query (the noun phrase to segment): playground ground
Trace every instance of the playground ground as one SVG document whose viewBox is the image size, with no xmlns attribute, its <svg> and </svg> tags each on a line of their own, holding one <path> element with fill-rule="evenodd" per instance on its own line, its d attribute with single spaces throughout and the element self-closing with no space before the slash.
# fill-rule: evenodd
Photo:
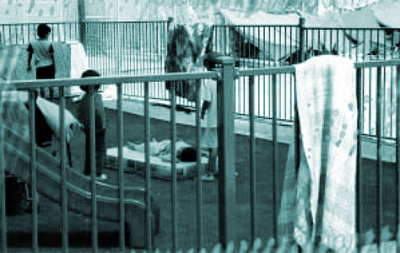
<svg viewBox="0 0 400 253">
<path fill-rule="evenodd" d="M 272 236 L 273 217 L 272 213 L 272 142 L 266 138 L 259 138 L 256 143 L 256 191 L 257 201 L 255 210 L 256 216 L 256 236 L 262 238 L 264 242 Z M 236 169 L 240 175 L 236 178 L 237 196 L 237 214 L 235 219 L 237 239 L 249 241 L 250 237 L 250 210 L 249 137 L 244 134 L 236 134 Z M 196 245 L 196 182 L 191 180 L 177 182 L 178 197 L 177 202 L 178 249 L 186 251 Z M 61 246 L 61 212 L 59 203 L 53 203 L 42 196 L 40 203 L 39 224 L 39 247 L 50 250 Z M 171 192 L 171 181 L 152 179 L 152 192 L 155 196 L 160 206 L 161 214 L 161 233 L 155 237 L 156 246 L 163 252 L 172 247 Z M 210 249 L 218 243 L 218 181 L 212 182 L 203 182 L 203 227 L 204 231 L 203 242 L 205 248 Z M 362 233 L 374 227 L 376 208 L 375 202 L 376 194 L 375 165 L 374 161 L 364 159 L 363 166 L 363 224 Z M 24 252 L 31 246 L 31 233 L 32 225 L 31 215 L 25 214 L 8 218 L 8 241 L 11 252 L 16 251 Z M 90 251 L 91 242 L 90 223 L 91 218 L 82 216 L 74 213 L 69 213 L 69 241 L 72 252 L 81 252 Z M 144 142 L 144 120 L 137 108 L 143 108 L 142 103 L 125 100 L 124 105 L 124 141 L 131 141 Z M 384 206 L 383 225 L 391 224 L 391 230 L 395 232 L 395 174 L 394 165 L 389 163 L 383 163 Z M 99 245 L 106 252 L 118 252 L 118 223 L 99 222 Z M 170 124 L 157 115 L 165 115 L 168 109 L 157 106 L 151 106 L 151 137 L 159 140 L 170 139 Z M 71 143 L 74 169 L 82 171 L 84 158 L 84 142 L 83 133 L 78 132 Z M 278 145 L 278 165 L 276 177 L 279 203 L 283 184 L 284 170 L 289 146 L 283 142 Z M 107 147 L 113 147 L 117 146 L 117 125 L 116 112 L 112 109 L 107 109 Z M 195 144 L 194 126 L 186 125 L 177 125 L 177 136 L 190 144 Z M 124 185 L 144 185 L 144 178 L 136 174 L 126 173 Z M 104 171 L 110 176 L 109 183 L 117 183 L 118 175 L 116 170 L 108 168 Z M 177 122 L 190 121 L 194 117 L 178 111 L 177 116 Z M 263 127 L 256 129 L 261 137 L 268 128 L 266 123 Z M 68 101 L 67 106 L 74 113 L 76 105 Z"/>
</svg>

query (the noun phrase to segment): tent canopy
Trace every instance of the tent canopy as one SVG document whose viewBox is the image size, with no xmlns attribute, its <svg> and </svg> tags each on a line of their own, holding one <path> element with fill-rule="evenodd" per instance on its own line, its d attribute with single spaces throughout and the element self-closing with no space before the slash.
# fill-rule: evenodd
<svg viewBox="0 0 400 253">
<path fill-rule="evenodd" d="M 260 11 L 250 15 L 238 12 L 228 11 L 220 11 L 223 17 L 226 25 L 233 25 L 235 32 L 246 41 L 247 41 L 259 48 L 265 55 L 266 59 L 275 61 L 292 54 L 298 49 L 299 45 L 298 28 L 301 16 L 297 14 L 290 14 L 278 15 L 270 14 Z M 328 29 L 342 27 L 343 25 L 338 14 L 333 13 L 322 17 L 314 16 L 305 14 L 305 27 L 320 28 L 318 29 L 307 30 L 305 39 L 308 47 L 318 51 L 323 50 L 322 47 L 331 52 L 337 43 L 341 49 L 345 44 L 352 46 L 352 41 L 342 33 L 332 32 Z"/>
<path fill-rule="evenodd" d="M 400 28 L 400 1 L 396 0 L 392 0 L 390 1 L 386 1 L 380 2 L 371 7 L 374 13 L 375 19 L 379 22 L 388 27 L 393 28 Z"/>
<path fill-rule="evenodd" d="M 305 37 L 307 49 L 322 52 L 331 52 L 336 50 L 338 54 L 367 55 L 379 48 L 385 48 L 385 52 L 391 50 L 399 41 L 399 33 L 394 33 L 390 38 L 384 30 L 378 30 L 383 24 L 387 27 L 395 28 L 400 28 L 400 15 L 395 15 L 396 10 L 400 10 L 400 2 L 395 3 L 383 5 L 376 5 L 356 11 L 350 11 L 342 13 L 333 12 L 327 13 L 323 16 L 317 16 L 305 13 L 289 14 L 278 15 L 266 13 L 262 11 L 255 12 L 251 14 L 234 11 L 221 10 L 220 13 L 226 25 L 233 25 L 232 29 L 244 40 L 252 44 L 264 53 L 266 59 L 275 61 L 292 55 L 298 49 L 299 45 L 298 27 L 301 16 L 305 18 L 305 28 L 307 28 Z M 392 18 L 394 14 L 397 18 Z"/>
</svg>

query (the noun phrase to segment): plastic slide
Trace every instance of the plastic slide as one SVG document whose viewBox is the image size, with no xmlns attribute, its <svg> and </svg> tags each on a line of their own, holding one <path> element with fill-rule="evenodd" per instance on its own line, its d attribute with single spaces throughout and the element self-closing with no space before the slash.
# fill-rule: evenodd
<svg viewBox="0 0 400 253">
<path fill-rule="evenodd" d="M 128 246 L 134 248 L 144 248 L 146 243 L 146 232 L 145 230 L 146 218 L 145 189 L 138 187 L 126 187 L 124 190 L 126 241 Z M 30 149 L 29 142 L 24 138 L 8 127 L 4 125 L 4 134 L 5 138 L 4 147 L 5 167 L 7 171 L 25 181 L 29 182 L 30 164 Z M 41 148 L 37 148 L 37 189 L 38 193 L 48 198 L 56 203 L 61 203 L 61 190 L 60 161 Z M 91 217 L 91 183 L 90 178 L 84 176 L 80 173 L 72 169 L 66 163 L 67 171 L 68 210 L 87 216 Z M 98 220 L 119 222 L 119 209 L 118 186 L 97 182 L 97 198 Z M 152 196 L 152 236 L 158 234 L 160 218 L 159 209 Z"/>
</svg>

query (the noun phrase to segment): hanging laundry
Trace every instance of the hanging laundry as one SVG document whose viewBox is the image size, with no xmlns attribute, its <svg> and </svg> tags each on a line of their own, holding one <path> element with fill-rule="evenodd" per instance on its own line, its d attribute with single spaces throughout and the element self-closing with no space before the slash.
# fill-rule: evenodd
<svg viewBox="0 0 400 253">
<path fill-rule="evenodd" d="M 350 60 L 336 56 L 318 56 L 296 66 L 296 93 L 300 124 L 301 138 L 300 158 L 297 178 L 294 167 L 293 152 L 293 145 L 289 153 L 280 213 L 278 221 L 281 236 L 293 236 L 297 243 L 304 248 L 315 233 L 320 236 L 322 244 L 336 251 L 344 248 L 340 241 L 346 244 L 346 252 L 353 252 L 355 248 L 356 237 L 355 224 L 355 185 L 357 142 L 357 111 L 354 62 Z M 320 185 L 320 177 L 326 177 L 325 185 Z M 321 231 L 316 230 L 318 224 L 321 224 Z M 324 196 L 323 201 L 319 201 L 319 195 Z"/>
<path fill-rule="evenodd" d="M 165 62 L 165 73 L 182 72 L 199 72 L 204 70 L 200 59 L 204 55 L 212 51 L 212 24 L 198 23 L 176 24 L 172 22 L 169 23 L 167 43 L 167 54 Z M 166 89 L 171 91 L 173 85 L 175 82 L 175 95 L 188 99 L 190 101 L 196 101 L 196 84 L 201 82 L 201 80 L 183 80 L 181 81 L 166 81 Z"/>
</svg>

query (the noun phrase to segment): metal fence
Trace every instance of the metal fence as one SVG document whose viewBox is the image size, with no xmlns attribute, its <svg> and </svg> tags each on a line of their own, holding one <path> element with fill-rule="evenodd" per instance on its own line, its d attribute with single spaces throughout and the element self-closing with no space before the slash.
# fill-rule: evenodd
<svg viewBox="0 0 400 253">
<path fill-rule="evenodd" d="M 218 224 L 206 224 L 204 220 L 204 187 L 202 181 L 198 179 L 202 173 L 201 169 L 196 169 L 195 202 L 196 211 L 194 215 L 190 210 L 179 210 L 179 196 L 188 192 L 178 192 L 176 147 L 177 137 L 177 120 L 175 95 L 172 91 L 170 114 L 171 158 L 171 204 L 171 227 L 163 236 L 171 235 L 172 253 L 183 247 L 179 242 L 179 238 L 191 236 L 182 232 L 178 224 L 185 214 L 195 220 L 196 231 L 194 243 L 196 252 L 201 250 L 206 242 L 207 232 L 218 231 L 218 240 L 225 249 L 230 241 L 239 242 L 237 234 L 245 226 L 237 219 L 239 212 L 251 217 L 251 231 L 250 239 L 252 243 L 257 235 L 256 229 L 264 223 L 256 219 L 260 198 L 256 189 L 257 167 L 256 155 L 257 151 L 255 128 L 255 86 L 253 81 L 257 75 L 272 76 L 272 94 L 278 94 L 278 76 L 284 74 L 294 75 L 296 69 L 291 66 L 275 68 L 265 68 L 241 70 L 235 74 L 240 77 L 247 76 L 251 81 L 248 89 L 250 118 L 249 137 L 250 149 L 248 154 L 251 163 L 247 164 L 250 175 L 250 208 L 248 212 L 243 211 L 237 197 L 244 189 L 238 189 L 233 175 L 238 164 L 235 154 L 237 147 L 234 136 L 234 85 L 235 72 L 233 59 L 225 57 L 220 59 L 223 69 L 202 73 L 184 73 L 119 77 L 105 77 L 85 79 L 30 81 L 12 82 L 12 86 L 20 90 L 29 90 L 29 140 L 23 140 L 3 125 L 7 118 L 0 117 L 0 125 L 4 133 L 4 147 L 0 154 L 5 154 L 5 160 L 1 160 L 0 190 L 5 193 L 4 172 L 16 166 L 9 163 L 10 156 L 17 156 L 18 166 L 24 166 L 30 175 L 33 207 L 32 220 L 32 248 L 34 252 L 39 252 L 38 235 L 38 201 L 36 193 L 41 192 L 46 184 L 55 184 L 52 193 L 57 202 L 61 203 L 62 225 L 62 252 L 69 251 L 69 227 L 68 209 L 74 210 L 79 201 L 88 203 L 88 214 L 91 218 L 92 250 L 98 252 L 98 235 L 100 219 L 111 220 L 119 224 L 119 246 L 121 251 L 139 242 L 145 242 L 144 246 L 150 253 L 153 248 L 156 222 L 153 206 L 158 202 L 152 200 L 154 182 L 151 178 L 150 136 L 151 123 L 150 118 L 150 86 L 157 82 L 197 79 L 218 79 L 218 107 L 223 109 L 218 111 L 219 174 L 218 187 L 218 207 Z M 67 165 L 66 148 L 65 142 L 61 141 L 61 154 L 60 161 L 50 163 L 50 159 L 36 146 L 34 135 L 35 131 L 35 97 L 33 90 L 38 87 L 67 87 L 84 85 L 92 86 L 98 84 L 116 85 L 118 98 L 116 115 L 118 152 L 117 164 L 118 170 L 117 185 L 108 185 L 96 182 L 95 175 L 95 153 L 91 152 L 92 172 L 90 179 L 85 179 Z M 124 183 L 125 171 L 123 158 L 124 130 L 122 103 L 123 87 L 124 83 L 144 83 L 145 93 L 144 105 L 145 175 L 145 188 L 135 189 Z M 272 201 L 263 212 L 272 212 L 272 236 L 277 239 L 277 224 L 278 202 L 281 183 L 277 179 L 278 167 L 280 163 L 278 159 L 278 96 L 272 96 L 272 159 L 270 163 L 272 174 Z M 376 212 L 377 244 L 381 246 L 382 212 L 383 195 L 382 170 L 382 121 L 377 120 L 376 169 L 378 184 L 376 190 L 378 207 Z M 359 113 L 357 119 L 358 128 L 357 139 L 357 175 L 356 179 L 357 214 L 356 231 L 360 232 L 362 222 L 360 215 L 363 208 L 360 203 L 362 174 L 368 172 L 362 168 L 361 142 L 362 138 L 361 130 L 364 113 Z M 368 68 L 377 68 L 378 78 L 383 74 L 382 68 L 389 66 L 400 68 L 400 60 L 376 61 L 375 62 L 355 63 L 358 102 L 357 106 L 358 112 L 362 112 L 361 91 L 362 70 Z M 200 83 L 197 89 L 195 127 L 196 168 L 201 168 L 200 136 Z M 9 250 L 7 246 L 7 218 L 5 214 L 6 197 L 1 194 L 1 242 L 2 252 Z M 396 116 L 396 144 L 395 167 L 400 168 L 400 119 Z M 297 114 L 295 114 L 294 136 L 295 148 L 295 165 L 299 160 L 299 148 L 300 138 Z M 60 91 L 59 124 L 63 126 L 66 105 L 63 88 Z M 397 180 L 394 192 L 396 196 L 395 224 L 399 224 L 399 184 Z M 377 98 L 377 107 L 382 108 L 382 82 L 378 81 Z M 83 190 L 76 186 L 74 180 L 86 180 L 91 185 Z M 92 126 L 95 121 L 93 110 L 95 100 L 91 97 L 90 109 Z M 44 169 L 44 160 L 51 166 L 59 168 L 53 173 Z M 60 127 L 60 135 L 62 140 L 66 139 L 66 128 Z M 376 110 L 376 119 L 382 118 L 381 110 Z M 29 155 L 26 159 L 19 154 L 25 150 Z M 103 187 L 107 187 L 114 192 L 108 195 Z M 400 95 L 396 92 L 396 103 L 400 104 Z M 400 170 L 396 169 L 396 178 L 400 178 Z M 396 115 L 400 115 L 400 107 L 396 107 Z M 93 128 L 90 136 L 94 139 L 95 134 Z M 170 212 L 167 207 L 159 212 Z M 398 70 L 396 88 L 400 79 Z M 213 227 L 206 232 L 205 225 Z M 91 146 L 93 151 L 95 144 L 92 140 Z M 168 225 L 160 222 L 161 228 Z M 362 246 L 359 240 L 357 247 Z"/>
<path fill-rule="evenodd" d="M 274 67 L 291 65 L 300 62 L 301 50 L 306 55 L 306 59 L 321 54 L 337 54 L 359 61 L 395 59 L 399 58 L 400 36 L 397 29 L 390 28 L 380 29 L 360 29 L 320 28 L 304 27 L 304 21 L 297 26 L 257 26 L 249 25 L 243 26 L 215 25 L 213 31 L 213 42 L 215 50 L 231 56 L 240 63 L 236 66 L 242 69 L 257 67 Z M 164 73 L 164 62 L 166 51 L 166 41 L 168 21 L 151 21 L 147 22 L 85 22 L 82 28 L 84 31 L 82 40 L 88 57 L 89 67 L 99 70 L 103 76 L 139 74 L 159 74 Z M 388 116 L 383 135 L 388 138 L 394 138 L 394 124 L 395 98 L 394 86 L 396 71 L 393 67 L 388 67 L 383 70 L 382 80 L 384 84 L 384 114 Z M 282 121 L 292 122 L 294 117 L 293 82 L 291 75 L 279 75 L 278 80 L 278 118 Z M 365 99 L 364 115 L 368 115 L 363 130 L 365 134 L 375 135 L 374 113 L 376 109 L 373 96 L 376 85 L 376 71 L 367 69 L 363 73 L 363 88 Z M 255 109 L 255 115 L 260 118 L 272 119 L 272 106 L 271 77 L 261 76 L 255 79 L 257 105 Z M 1 42 L 6 45 L 15 44 L 26 44 L 35 37 L 36 28 L 37 24 L 0 25 Z M 247 77 L 242 77 L 236 80 L 235 95 L 236 99 L 235 108 L 235 114 L 249 116 L 249 108 L 247 96 L 249 81 Z M 58 41 L 79 40 L 80 28 L 77 23 L 56 23 L 49 25 L 53 28 L 52 41 Z M 158 83 L 150 89 L 150 98 L 160 102 L 168 103 L 170 99 L 170 93 L 163 83 Z M 123 87 L 123 94 L 131 97 L 144 98 L 144 83 L 132 83 Z M 194 108 L 194 104 L 183 98 L 178 97 L 177 104 Z M 300 48 L 300 37 L 304 39 Z"/>
</svg>

